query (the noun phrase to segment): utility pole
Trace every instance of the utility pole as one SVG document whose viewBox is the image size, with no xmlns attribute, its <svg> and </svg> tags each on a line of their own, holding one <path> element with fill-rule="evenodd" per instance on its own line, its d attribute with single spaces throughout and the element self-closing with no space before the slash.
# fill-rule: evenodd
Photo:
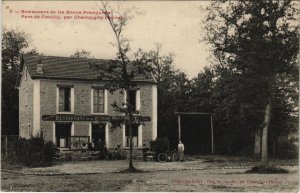
<svg viewBox="0 0 300 193">
<path fill-rule="evenodd" d="M 181 141 L 181 119 L 179 113 L 178 116 L 178 140 Z"/>
<path fill-rule="evenodd" d="M 212 113 L 210 117 L 211 127 L 211 146 L 212 150 L 211 148 L 212 152 L 212 155 L 214 155 L 214 135 L 213 124 L 213 120 Z"/>
</svg>

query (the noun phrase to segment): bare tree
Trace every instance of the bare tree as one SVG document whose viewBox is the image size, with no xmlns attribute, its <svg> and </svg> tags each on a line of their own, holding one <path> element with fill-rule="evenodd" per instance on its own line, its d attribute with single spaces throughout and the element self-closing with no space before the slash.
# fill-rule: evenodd
<svg viewBox="0 0 300 193">
<path fill-rule="evenodd" d="M 130 61 L 128 54 L 129 49 L 130 51 L 129 40 L 122 34 L 129 21 L 134 18 L 135 12 L 134 8 L 122 10 L 119 5 L 117 9 L 112 9 L 107 2 L 101 1 L 102 6 L 101 10 L 105 15 L 108 22 L 112 30 L 115 37 L 117 50 L 117 56 L 116 60 L 112 60 L 108 66 L 104 69 L 103 69 L 103 65 L 91 64 L 91 68 L 95 68 L 104 70 L 103 73 L 99 73 L 99 78 L 103 79 L 107 78 L 111 80 L 106 86 L 112 92 L 119 90 L 121 93 L 126 95 L 126 100 L 124 104 L 119 104 L 115 101 L 112 105 L 116 111 L 121 112 L 125 114 L 124 120 L 119 121 L 112 123 L 113 127 L 117 125 L 124 124 L 128 126 L 129 132 L 129 145 L 130 149 L 129 160 L 129 171 L 136 171 L 133 165 L 133 135 L 132 128 L 134 123 L 142 124 L 143 120 L 141 119 L 141 115 L 137 116 L 132 114 L 140 112 L 135 112 L 135 105 L 130 103 L 131 99 L 129 93 L 129 91 L 136 89 L 136 75 L 146 75 L 150 73 L 150 68 L 146 68 L 147 66 L 149 67 L 149 61 L 144 60 L 141 58 Z"/>
</svg>

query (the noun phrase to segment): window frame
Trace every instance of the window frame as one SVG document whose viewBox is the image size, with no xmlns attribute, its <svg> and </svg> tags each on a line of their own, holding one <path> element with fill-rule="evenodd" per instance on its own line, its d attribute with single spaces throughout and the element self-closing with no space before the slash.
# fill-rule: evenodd
<svg viewBox="0 0 300 193">
<path fill-rule="evenodd" d="M 74 114 L 74 86 L 72 85 L 57 85 L 56 90 L 57 91 L 56 94 L 56 113 L 59 114 Z M 60 95 L 59 97 L 60 91 L 59 93 L 60 88 L 70 88 L 70 111 L 60 111 L 59 108 L 59 99 Z"/>
<path fill-rule="evenodd" d="M 139 136 L 139 125 L 132 125 L 133 127 L 132 129 L 136 128 L 137 132 L 137 133 L 136 137 L 135 135 L 132 136 L 137 138 L 137 144 L 135 147 L 133 143 L 133 146 L 134 148 L 139 147 L 139 139 L 140 141 Z M 127 143 L 128 139 L 130 136 L 128 135 L 126 135 L 127 132 L 126 132 L 129 128 L 125 126 L 124 130 L 125 134 L 125 146 L 127 148 L 131 147 L 129 146 L 131 145 Z"/>
<path fill-rule="evenodd" d="M 133 148 L 140 148 L 142 147 L 143 137 L 143 125 L 141 124 L 135 124 L 132 126 L 135 126 L 137 130 L 137 136 L 136 134 L 137 140 L 137 144 L 135 147 L 133 144 Z M 129 144 L 127 143 L 129 136 L 130 135 L 126 135 L 126 131 L 128 127 L 127 128 L 125 124 L 122 125 L 123 129 L 123 147 L 125 148 L 129 148 Z"/>
<path fill-rule="evenodd" d="M 91 114 L 96 115 L 106 115 L 108 114 L 107 109 L 108 100 L 107 99 L 107 89 L 106 89 L 103 87 L 92 86 L 91 91 Z M 94 112 L 94 90 L 103 90 L 103 108 L 104 108 L 102 113 L 100 112 Z"/>
</svg>

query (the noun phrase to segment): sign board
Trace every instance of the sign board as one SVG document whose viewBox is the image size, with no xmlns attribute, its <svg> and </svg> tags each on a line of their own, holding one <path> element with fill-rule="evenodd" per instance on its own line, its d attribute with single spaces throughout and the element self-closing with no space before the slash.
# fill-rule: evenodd
<svg viewBox="0 0 300 193">
<path fill-rule="evenodd" d="M 62 114 L 58 115 L 43 115 L 42 118 L 43 121 L 87 121 L 106 122 L 125 121 L 129 120 L 128 119 L 127 117 L 123 116 L 113 116 L 101 115 L 71 115 Z M 133 122 L 149 122 L 151 121 L 151 117 L 147 116 L 136 116 L 135 114 Z"/>
</svg>

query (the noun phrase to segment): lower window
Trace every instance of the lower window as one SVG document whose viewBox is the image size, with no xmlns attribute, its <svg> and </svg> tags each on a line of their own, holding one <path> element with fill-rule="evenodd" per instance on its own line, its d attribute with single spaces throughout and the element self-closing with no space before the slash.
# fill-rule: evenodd
<svg viewBox="0 0 300 193">
<path fill-rule="evenodd" d="M 134 124 L 136 125 L 132 125 L 132 134 L 133 140 L 132 138 L 133 143 L 133 147 L 137 147 L 138 145 L 138 140 L 139 142 L 138 135 L 138 125 Z M 126 126 L 125 131 L 126 147 L 129 147 L 130 145 L 130 139 L 129 130 L 129 126 Z"/>
</svg>

